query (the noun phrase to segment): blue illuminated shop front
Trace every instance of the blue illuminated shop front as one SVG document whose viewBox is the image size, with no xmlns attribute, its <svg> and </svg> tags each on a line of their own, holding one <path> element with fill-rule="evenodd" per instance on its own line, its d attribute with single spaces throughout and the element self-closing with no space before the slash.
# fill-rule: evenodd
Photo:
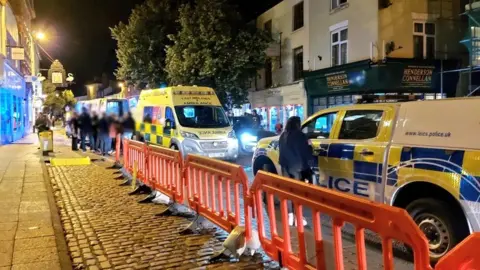
<svg viewBox="0 0 480 270">
<path fill-rule="evenodd" d="M 13 142 L 24 137 L 26 133 L 26 129 L 29 125 L 29 118 L 26 106 L 27 104 L 25 81 L 23 77 L 6 63 L 4 65 L 4 76 L 3 74 L 4 81 L 0 88 L 0 144 L 5 144 Z"/>
</svg>

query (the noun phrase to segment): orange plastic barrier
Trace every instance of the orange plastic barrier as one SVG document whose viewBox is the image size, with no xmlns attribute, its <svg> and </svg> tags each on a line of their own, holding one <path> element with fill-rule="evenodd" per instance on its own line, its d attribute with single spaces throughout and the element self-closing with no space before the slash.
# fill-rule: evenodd
<svg viewBox="0 0 480 270">
<path fill-rule="evenodd" d="M 121 150 L 122 138 L 121 134 L 117 134 L 116 138 L 115 153 L 115 164 L 121 165 L 120 155 L 121 157 Z"/>
<path fill-rule="evenodd" d="M 125 166 L 127 170 L 130 174 L 133 174 L 133 168 L 134 162 L 137 162 L 138 168 L 137 179 L 141 181 L 145 184 L 147 184 L 146 181 L 148 181 L 147 177 L 147 160 L 148 150 L 147 146 L 143 143 L 131 140 L 124 139 L 127 144 L 125 144 L 129 147 L 125 147 L 124 152 L 126 153 L 124 158 L 125 160 Z"/>
<path fill-rule="evenodd" d="M 443 257 L 438 263 L 435 268 L 435 270 L 480 270 L 480 255 L 478 251 L 478 247 L 480 246 L 480 233 L 474 233 L 468 237 Z"/>
<path fill-rule="evenodd" d="M 185 163 L 187 192 L 190 208 L 199 214 L 226 231 L 230 232 L 237 226 L 241 225 L 240 217 L 242 210 L 245 218 L 245 227 L 247 241 L 251 236 L 251 209 L 248 202 L 244 201 L 243 209 L 241 209 L 240 198 L 240 189 L 243 193 L 243 197 L 246 197 L 248 193 L 248 179 L 242 167 L 238 165 L 196 155 L 189 154 Z M 233 185 L 233 190 L 230 186 Z"/>
<path fill-rule="evenodd" d="M 128 152 L 129 146 L 129 141 L 131 141 L 127 139 L 123 139 L 123 168 L 130 172 L 128 168 L 130 168 L 132 165 L 128 162 L 130 161 L 128 156 L 129 150 Z"/>
<path fill-rule="evenodd" d="M 307 262 L 304 231 L 302 207 L 312 208 L 314 233 L 316 245 L 316 269 L 326 269 L 321 230 L 320 213 L 329 215 L 333 219 L 334 264 L 337 269 L 344 269 L 342 238 L 341 229 L 345 222 L 353 224 L 356 229 L 355 233 L 358 269 L 362 270 L 367 269 L 364 229 L 368 229 L 377 233 L 382 239 L 384 269 L 389 270 L 394 269 L 393 262 L 392 240 L 398 240 L 411 246 L 414 252 L 414 265 L 416 270 L 430 269 L 428 243 L 423 234 L 405 210 L 373 202 L 338 192 L 314 186 L 295 180 L 259 171 L 251 188 L 254 199 L 258 222 L 259 236 L 263 247 L 267 254 L 277 261 L 281 260 L 284 267 L 291 269 L 315 269 L 315 267 Z M 280 237 L 277 231 L 276 222 L 270 222 L 270 229 L 273 239 L 267 239 L 265 233 L 262 195 L 264 191 L 267 195 L 267 209 L 270 220 L 275 221 L 274 195 L 279 197 L 281 202 L 281 219 L 283 226 L 284 238 Z M 297 228 L 299 247 L 298 256 L 292 251 L 287 209 L 287 200 L 292 201 L 298 223 Z"/>
<path fill-rule="evenodd" d="M 184 195 L 183 159 L 180 152 L 178 151 L 167 148 L 155 146 L 148 146 L 148 163 L 150 165 L 148 181 L 151 188 L 168 196 L 177 203 L 183 203 Z"/>
<path fill-rule="evenodd" d="M 245 216 L 245 234 L 247 242 L 252 236 L 252 207 L 256 213 L 260 241 L 266 254 L 289 269 L 326 269 L 326 261 L 321 229 L 320 214 L 326 214 L 332 218 L 334 259 L 335 269 L 344 269 L 342 238 L 341 229 L 345 222 L 355 226 L 355 234 L 357 261 L 357 269 L 367 270 L 367 264 L 364 229 L 378 233 L 382 240 L 384 270 L 394 270 L 393 261 L 392 241 L 397 240 L 410 246 L 414 254 L 414 269 L 419 270 L 430 270 L 428 244 L 426 238 L 405 210 L 370 201 L 350 195 L 304 183 L 299 181 L 260 171 L 256 175 L 253 185 L 248 189 L 248 179 L 242 167 L 238 165 L 196 155 L 188 155 L 184 165 L 180 151 L 156 146 L 149 146 L 140 142 L 124 139 L 124 168 L 133 175 L 133 163 L 138 162 L 137 178 L 148 186 L 170 197 L 174 202 L 181 203 L 188 198 L 189 207 L 227 232 L 231 232 L 236 227 L 242 225 L 241 216 Z M 466 239 L 439 261 L 434 270 L 480 270 L 480 259 L 476 247 L 480 245 L 480 233 L 476 233 Z M 312 210 L 316 260 L 316 267 L 308 262 L 304 227 L 302 222 L 304 206 Z M 290 228 L 288 222 L 287 201 L 293 202 L 297 222 L 298 252 L 292 252 Z M 263 211 L 264 205 L 262 198 L 264 191 L 267 197 L 267 211 L 270 218 L 270 225 L 271 238 L 267 238 L 265 231 L 266 218 Z M 274 196 L 280 199 L 280 209 L 283 238 L 277 230 Z"/>
</svg>

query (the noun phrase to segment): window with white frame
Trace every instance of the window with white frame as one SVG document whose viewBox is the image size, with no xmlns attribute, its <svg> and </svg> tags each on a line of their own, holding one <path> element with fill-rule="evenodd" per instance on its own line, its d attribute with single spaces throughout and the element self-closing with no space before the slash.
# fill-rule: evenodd
<svg viewBox="0 0 480 270">
<path fill-rule="evenodd" d="M 349 1 L 347 0 L 331 0 L 331 9 L 333 10 L 340 7 L 344 5 Z"/>
<path fill-rule="evenodd" d="M 302 0 L 300 3 L 296 4 L 293 8 L 293 31 L 297 30 L 303 27 L 304 25 L 304 3 Z"/>
<path fill-rule="evenodd" d="M 332 32 L 331 33 L 331 46 L 332 66 L 343 65 L 341 64 L 346 64 L 348 60 L 348 28 L 342 28 L 344 29 L 339 29 Z"/>
<path fill-rule="evenodd" d="M 303 68 L 303 47 L 298 47 L 293 50 L 293 81 L 297 81 L 301 79 L 302 78 Z"/>
<path fill-rule="evenodd" d="M 434 23 L 426 22 L 414 22 L 413 36 L 414 46 L 414 57 L 422 59 L 435 59 L 435 33 L 436 31 Z"/>
</svg>

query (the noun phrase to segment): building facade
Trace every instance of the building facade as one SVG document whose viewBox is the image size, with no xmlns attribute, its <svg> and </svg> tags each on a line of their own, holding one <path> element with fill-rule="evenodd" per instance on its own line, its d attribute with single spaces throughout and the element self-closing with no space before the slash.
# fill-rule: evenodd
<svg viewBox="0 0 480 270">
<path fill-rule="evenodd" d="M 31 132 L 35 117 L 33 109 L 34 107 L 34 86 L 31 79 L 27 84 L 26 78 L 38 73 L 39 69 L 39 54 L 33 38 L 31 21 L 36 17 L 32 0 L 15 0 L 9 1 L 1 0 L 0 5 L 0 116 L 0 144 L 11 143 L 23 137 L 27 134 Z"/>
<path fill-rule="evenodd" d="M 264 69 L 260 70 L 256 79 L 254 89 L 250 94 L 251 109 L 255 109 L 263 118 L 263 126 L 272 131 L 277 123 L 284 124 L 289 117 L 294 116 L 305 117 L 306 95 L 303 83 L 303 71 L 308 69 L 308 63 L 310 48 L 310 27 L 309 0 L 304 1 L 296 0 L 285 0 L 261 15 L 257 19 L 257 27 L 270 33 L 274 41 L 267 51 L 268 58 Z"/>
<path fill-rule="evenodd" d="M 264 69 L 260 71 L 250 98 L 252 108 L 257 109 L 263 116 L 265 126 L 272 130 L 275 123 L 285 121 L 289 116 L 298 115 L 303 119 L 318 110 L 334 106 L 352 104 L 363 94 L 384 95 L 388 93 L 405 94 L 417 94 L 426 99 L 433 99 L 458 95 L 459 81 L 459 74 L 443 72 L 465 65 L 466 59 L 466 47 L 460 44 L 466 33 L 466 24 L 458 16 L 464 8 L 466 0 L 291 0 L 285 0 L 257 18 L 257 27 L 271 32 L 276 42 L 266 51 L 269 58 Z"/>
<path fill-rule="evenodd" d="M 309 114 L 328 107 L 354 103 L 362 94 L 384 95 L 388 93 L 399 94 L 415 94 L 426 99 L 434 99 L 457 95 L 458 74 L 442 72 L 460 66 L 465 61 L 465 48 L 459 43 L 466 31 L 465 25 L 458 17 L 463 4 L 461 0 L 406 0 L 402 1 L 386 0 L 323 0 L 312 2 L 310 9 L 311 25 L 316 25 L 316 29 L 310 28 L 310 63 L 314 63 L 304 75 Z"/>
</svg>

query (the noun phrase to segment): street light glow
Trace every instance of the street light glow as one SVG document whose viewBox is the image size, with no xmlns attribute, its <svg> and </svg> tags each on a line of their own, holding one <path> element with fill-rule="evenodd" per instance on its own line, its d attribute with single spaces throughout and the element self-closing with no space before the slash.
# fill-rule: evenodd
<svg viewBox="0 0 480 270">
<path fill-rule="evenodd" d="M 124 83 L 120 83 L 117 85 L 121 88 L 125 87 L 124 86 Z"/>
<path fill-rule="evenodd" d="M 37 32 L 36 34 L 36 38 L 39 40 L 44 40 L 46 37 L 44 33 L 42 32 Z"/>
</svg>

